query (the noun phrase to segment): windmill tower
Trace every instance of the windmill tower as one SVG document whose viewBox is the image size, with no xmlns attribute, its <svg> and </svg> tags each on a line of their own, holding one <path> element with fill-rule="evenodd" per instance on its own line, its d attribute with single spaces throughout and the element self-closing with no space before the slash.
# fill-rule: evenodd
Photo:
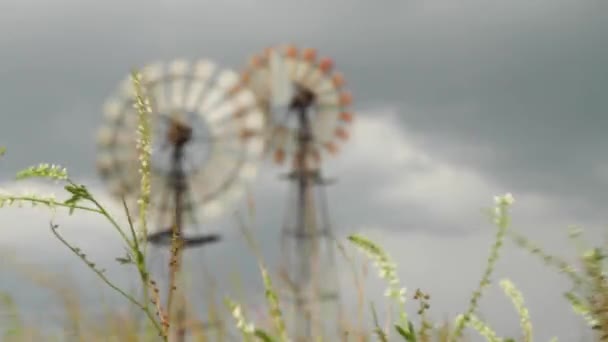
<svg viewBox="0 0 608 342">
<path fill-rule="evenodd" d="M 310 341 L 319 336 L 332 336 L 336 331 L 339 322 L 331 322 L 331 317 L 341 319 L 338 281 L 334 261 L 334 241 L 324 188 L 329 182 L 322 175 L 322 153 L 337 154 L 339 142 L 347 139 L 349 126 L 353 117 L 348 108 L 352 101 L 351 95 L 343 90 L 344 80 L 341 74 L 333 71 L 333 62 L 328 58 L 318 59 L 315 49 L 300 50 L 292 45 L 266 49 L 262 54 L 253 56 L 242 76 L 244 83 L 256 94 L 260 106 L 266 115 L 267 122 L 265 136 L 268 143 L 266 152 L 272 154 L 277 164 L 291 163 L 291 169 L 286 178 L 290 185 L 290 196 L 284 225 L 281 232 L 282 260 L 282 273 L 287 289 L 283 295 L 282 303 L 289 306 L 286 312 L 292 333 L 298 341 Z"/>
<path fill-rule="evenodd" d="M 169 249 L 175 231 L 181 251 L 219 241 L 220 235 L 200 232 L 200 224 L 219 216 L 244 194 L 246 185 L 255 178 L 257 171 L 256 162 L 263 153 L 264 141 L 258 132 L 265 126 L 265 118 L 257 105 L 255 94 L 241 86 L 239 74 L 231 70 L 222 70 L 209 60 L 175 60 L 167 64 L 159 63 L 147 65 L 141 70 L 143 91 L 151 101 L 152 112 L 149 119 L 152 127 L 151 192 L 148 219 L 154 228 L 146 238 L 154 247 Z M 136 140 L 138 117 L 134 104 L 134 92 L 131 80 L 127 77 L 119 88 L 118 94 L 106 103 L 104 121 L 98 136 L 98 170 L 114 197 L 126 199 L 130 210 L 136 214 L 139 191 L 139 164 Z M 186 333 L 184 323 L 186 316 L 184 294 L 179 291 L 185 286 L 179 284 L 182 254 L 179 252 L 172 256 L 175 266 L 171 270 L 168 281 L 167 304 L 172 320 L 174 341 L 184 341 Z M 174 284 L 178 292 L 172 295 Z"/>
</svg>

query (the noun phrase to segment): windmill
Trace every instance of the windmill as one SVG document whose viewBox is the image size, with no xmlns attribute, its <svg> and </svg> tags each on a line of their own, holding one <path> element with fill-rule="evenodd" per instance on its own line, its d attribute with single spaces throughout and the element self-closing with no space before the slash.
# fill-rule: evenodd
<svg viewBox="0 0 608 342">
<path fill-rule="evenodd" d="M 266 49 L 263 53 L 253 56 L 242 75 L 243 82 L 256 94 L 260 106 L 266 116 L 267 125 L 264 133 L 267 143 L 265 152 L 272 155 L 277 164 L 291 163 L 291 169 L 286 178 L 290 183 L 290 195 L 285 223 L 281 232 L 281 241 L 284 279 L 291 290 L 283 295 L 284 299 L 291 303 L 289 313 L 292 333 L 298 340 L 305 341 L 331 333 L 331 328 L 325 325 L 329 314 L 340 319 L 340 307 L 336 271 L 334 267 L 334 242 L 324 190 L 324 186 L 331 183 L 321 175 L 322 153 L 337 154 L 339 143 L 347 139 L 353 115 L 348 108 L 352 101 L 351 95 L 343 90 L 344 80 L 341 74 L 333 71 L 333 62 L 326 58 L 318 59 L 315 49 L 299 49 L 294 46 L 282 46 Z"/>
<path fill-rule="evenodd" d="M 151 186 L 149 220 L 155 227 L 146 238 L 154 246 L 166 250 L 170 248 L 174 226 L 183 250 L 217 242 L 220 238 L 219 234 L 205 234 L 200 231 L 200 224 L 218 216 L 243 195 L 247 184 L 255 178 L 257 170 L 256 162 L 263 153 L 264 141 L 258 133 L 264 126 L 264 114 L 259 110 L 254 93 L 241 86 L 239 74 L 231 70 L 220 69 L 213 62 L 204 59 L 195 61 L 178 60 L 148 65 L 141 69 L 143 91 L 150 100 L 152 112 L 149 118 L 152 127 Z M 98 135 L 98 171 L 115 197 L 124 197 L 132 210 L 138 208 L 135 204 L 139 194 L 139 165 L 136 137 L 138 117 L 134 104 L 134 88 L 128 77 L 119 87 L 117 94 L 106 103 L 104 120 Z M 171 294 L 167 304 L 170 313 L 176 310 L 176 341 L 183 341 L 186 336 L 183 324 L 185 317 L 184 296 L 176 296 L 180 303 L 171 303 Z M 169 290 L 177 282 L 177 273 L 169 278 Z M 181 264 L 181 252 L 175 255 L 178 267 L 173 270 L 178 271 Z M 194 233 L 186 234 L 189 228 Z"/>
</svg>

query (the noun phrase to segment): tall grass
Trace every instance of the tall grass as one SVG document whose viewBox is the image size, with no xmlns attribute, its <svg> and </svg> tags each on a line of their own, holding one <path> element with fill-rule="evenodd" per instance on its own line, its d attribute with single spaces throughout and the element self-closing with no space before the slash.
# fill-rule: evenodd
<svg viewBox="0 0 608 342">
<path fill-rule="evenodd" d="M 356 324 L 344 324 L 343 341 L 367 341 L 371 340 L 420 342 L 433 341 L 451 342 L 466 341 L 466 328 L 492 342 L 516 341 L 511 337 L 501 337 L 477 315 L 480 300 L 492 282 L 494 270 L 505 242 L 509 240 L 539 259 L 548 267 L 554 268 L 572 281 L 572 289 L 563 295 L 574 312 L 584 318 L 597 341 L 608 341 L 608 283 L 606 279 L 606 246 L 590 246 L 582 240 L 580 231 L 573 232 L 570 236 L 577 247 L 580 264 L 578 268 L 553 255 L 511 228 L 509 209 L 514 203 L 513 195 L 508 194 L 495 197 L 494 207 L 488 210 L 496 233 L 477 287 L 471 296 L 467 307 L 450 322 L 432 323 L 427 315 L 431 307 L 431 296 L 419 289 L 415 290 L 411 298 L 417 302 L 419 323 L 414 323 L 405 307 L 409 294 L 398 277 L 396 263 L 383 248 L 363 235 L 355 234 L 348 237 L 348 242 L 368 258 L 386 283 L 385 295 L 390 306 L 385 322 L 379 322 L 374 303 L 370 303 L 369 318 L 373 327 L 370 331 L 363 331 L 364 303 L 361 274 L 347 254 L 342 241 L 337 241 L 337 246 L 352 267 L 353 283 L 349 285 L 357 288 L 358 320 Z M 92 212 L 104 218 L 125 246 L 127 253 L 117 259 L 120 263 L 132 268 L 138 275 L 143 297 L 139 298 L 130 291 L 119 286 L 83 251 L 63 237 L 58 224 L 51 222 L 50 229 L 53 236 L 98 277 L 100 281 L 140 312 L 130 314 L 107 312 L 102 319 L 89 320 L 70 284 L 59 284 L 35 273 L 28 272 L 33 281 L 53 290 L 64 306 L 70 339 L 81 341 L 169 341 L 169 328 L 175 323 L 168 306 L 163 306 L 160 291 L 146 264 L 146 245 L 144 237 L 147 231 L 146 216 L 150 193 L 150 164 L 151 144 L 149 115 L 151 111 L 150 103 L 141 89 L 141 76 L 135 71 L 132 76 L 139 119 L 137 146 L 140 156 L 141 193 L 137 203 L 138 218 L 136 227 L 130 210 L 123 198 L 124 214 L 127 218 L 128 226 L 123 228 L 116 219 L 96 198 L 87 187 L 72 180 L 65 168 L 51 164 L 41 164 L 27 168 L 17 173 L 16 179 L 44 178 L 63 184 L 68 198 L 61 200 L 48 195 L 0 193 L 0 207 L 25 204 L 44 205 L 53 210 L 67 210 L 71 214 L 78 211 Z M 224 298 L 234 326 L 244 341 L 293 341 L 287 330 L 280 303 L 271 275 L 262 259 L 259 247 L 241 220 L 241 231 L 256 258 L 265 290 L 264 294 L 271 323 L 267 329 L 260 328 L 250 319 L 244 307 L 232 298 Z M 1 293 L 0 302 L 6 314 L 9 327 L 2 337 L 2 341 L 39 341 L 66 340 L 67 336 L 49 336 L 26 323 L 10 294 Z M 510 279 L 500 279 L 499 285 L 512 302 L 521 324 L 521 341 L 533 342 L 533 322 L 525 305 L 524 296 Z M 197 341 L 209 341 L 204 323 L 195 320 L 189 324 Z M 229 339 L 228 331 L 216 335 L 216 340 Z M 174 244 L 172 256 L 176 256 L 181 246 Z M 331 341 L 330 337 L 316 336 L 315 340 Z M 6 150 L 0 147 L 0 157 Z M 172 269 L 177 268 L 172 257 Z"/>
</svg>

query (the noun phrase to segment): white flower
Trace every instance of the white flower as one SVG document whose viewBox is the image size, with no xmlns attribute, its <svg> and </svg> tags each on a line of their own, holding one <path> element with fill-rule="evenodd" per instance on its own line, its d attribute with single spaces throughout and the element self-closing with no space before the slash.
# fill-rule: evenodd
<svg viewBox="0 0 608 342">
<path fill-rule="evenodd" d="M 241 317 L 242 315 L 241 309 L 239 305 L 235 306 L 232 313 L 234 317 Z"/>
<path fill-rule="evenodd" d="M 516 201 L 511 193 L 506 193 L 505 195 L 501 196 L 494 196 L 494 201 L 496 205 L 505 205 L 509 206 L 513 204 Z"/>
</svg>

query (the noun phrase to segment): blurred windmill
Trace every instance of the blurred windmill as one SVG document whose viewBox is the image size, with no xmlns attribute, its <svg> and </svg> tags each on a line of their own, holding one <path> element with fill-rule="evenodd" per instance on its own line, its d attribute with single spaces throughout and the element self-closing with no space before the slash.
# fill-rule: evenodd
<svg viewBox="0 0 608 342">
<path fill-rule="evenodd" d="M 209 60 L 188 61 L 175 60 L 167 64 L 159 63 L 148 65 L 141 70 L 143 91 L 151 101 L 152 152 L 151 157 L 151 189 L 149 219 L 154 226 L 147 238 L 153 246 L 166 251 L 170 249 L 174 226 L 178 234 L 178 241 L 182 246 L 181 250 L 218 242 L 221 237 L 217 234 L 202 233 L 200 223 L 217 217 L 244 194 L 245 187 L 257 174 L 256 162 L 263 153 L 264 141 L 258 132 L 263 128 L 265 117 L 259 109 L 254 93 L 241 87 L 239 74 L 230 70 L 222 70 Z M 136 137 L 138 117 L 134 104 L 134 88 L 128 77 L 119 88 L 118 94 L 106 103 L 104 121 L 98 136 L 98 171 L 115 197 L 125 197 L 133 213 L 139 207 L 135 204 L 139 194 L 139 165 Z M 168 303 L 171 314 L 175 311 L 177 322 L 176 341 L 183 341 L 185 337 L 184 321 L 185 317 L 184 298 L 178 295 L 179 303 Z M 173 288 L 178 277 L 169 275 L 169 289 Z M 177 265 L 181 265 L 181 253 L 177 253 Z"/>
<path fill-rule="evenodd" d="M 291 171 L 286 177 L 290 182 L 290 195 L 285 223 L 281 233 L 282 259 L 285 263 L 281 269 L 290 292 L 284 294 L 284 298 L 293 305 L 289 310 L 292 317 L 287 321 L 294 324 L 290 329 L 299 341 L 311 341 L 316 336 L 326 336 L 333 329 L 323 323 L 335 326 L 337 322 L 328 322 L 327 317 L 341 318 L 337 276 L 334 264 L 334 240 L 323 186 L 330 183 L 321 175 L 322 153 L 337 154 L 339 142 L 346 140 L 353 115 L 348 109 L 352 100 L 350 94 L 343 91 L 344 80 L 341 74 L 333 71 L 333 63 L 329 58 L 318 59 L 315 49 L 298 50 L 294 45 L 266 49 L 262 54 L 253 56 L 242 76 L 243 82 L 256 94 L 258 101 L 266 116 L 267 125 L 264 133 L 267 144 L 266 154 L 271 154 L 278 165 L 291 161 Z"/>
</svg>

